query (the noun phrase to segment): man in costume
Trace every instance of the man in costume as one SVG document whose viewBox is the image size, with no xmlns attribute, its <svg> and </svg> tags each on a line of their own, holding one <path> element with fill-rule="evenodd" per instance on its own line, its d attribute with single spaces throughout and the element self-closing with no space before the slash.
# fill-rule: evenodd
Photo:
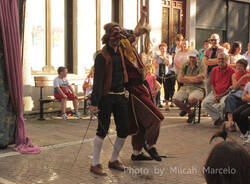
<svg viewBox="0 0 250 184">
<path fill-rule="evenodd" d="M 122 37 L 120 33 L 121 29 L 119 25 L 115 23 L 109 23 L 104 26 L 105 31 L 105 35 L 103 36 L 102 41 L 105 45 L 97 56 L 96 56 L 94 68 L 94 78 L 93 91 L 91 97 L 91 102 L 90 111 L 95 111 L 99 110 L 98 115 L 98 126 L 96 136 L 94 140 L 93 157 L 93 161 L 90 170 L 92 172 L 99 175 L 106 175 L 99 161 L 103 141 L 109 129 L 111 113 L 113 113 L 116 126 L 117 133 L 117 137 L 114 146 L 112 156 L 109 162 L 108 166 L 110 169 L 114 169 L 124 171 L 124 165 L 118 160 L 118 156 L 120 151 L 125 143 L 125 139 L 128 134 L 128 109 L 127 100 L 125 97 L 125 85 L 128 81 L 128 77 L 126 71 L 123 53 L 120 47 L 120 41 Z"/>
<path fill-rule="evenodd" d="M 126 84 L 126 88 L 129 92 L 129 135 L 132 135 L 132 139 L 133 153 L 131 159 L 135 161 L 138 160 L 153 160 L 161 161 L 161 157 L 159 156 L 155 147 L 154 146 L 156 143 L 159 135 L 160 129 L 160 124 L 164 117 L 162 114 L 154 104 L 153 101 L 152 96 L 148 88 L 143 84 L 144 78 L 143 69 L 144 65 L 137 51 L 134 46 L 136 42 L 136 38 L 145 33 L 149 30 L 142 26 L 147 14 L 145 8 L 142 12 L 142 16 L 139 22 L 134 31 L 128 30 L 123 29 L 122 32 L 126 38 L 121 40 L 121 45 L 125 57 L 125 61 L 128 78 L 128 83 Z M 143 154 L 142 149 L 143 147 L 149 154 L 151 158 Z"/>
</svg>

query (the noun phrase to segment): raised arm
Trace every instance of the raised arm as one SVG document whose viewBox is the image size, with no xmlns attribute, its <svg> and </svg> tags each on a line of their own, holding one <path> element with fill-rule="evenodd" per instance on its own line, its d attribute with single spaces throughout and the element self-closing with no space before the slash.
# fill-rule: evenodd
<svg viewBox="0 0 250 184">
<path fill-rule="evenodd" d="M 233 89 L 239 89 L 241 86 L 241 84 L 244 79 L 245 78 L 250 76 L 249 74 L 246 74 L 244 75 L 237 81 L 235 73 L 232 75 L 232 85 Z"/>
<path fill-rule="evenodd" d="M 148 11 L 146 7 L 144 6 L 141 11 L 141 16 L 134 30 L 134 32 L 137 32 L 140 27 L 143 26 L 146 20 L 147 14 L 148 16 Z"/>
</svg>

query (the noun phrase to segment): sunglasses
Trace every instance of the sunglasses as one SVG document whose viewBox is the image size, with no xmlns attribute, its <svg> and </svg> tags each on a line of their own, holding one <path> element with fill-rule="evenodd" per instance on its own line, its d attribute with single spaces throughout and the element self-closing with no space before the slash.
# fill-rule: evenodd
<svg viewBox="0 0 250 184">
<path fill-rule="evenodd" d="M 213 41 L 217 41 L 219 39 L 211 39 L 208 41 L 212 42 Z"/>
</svg>

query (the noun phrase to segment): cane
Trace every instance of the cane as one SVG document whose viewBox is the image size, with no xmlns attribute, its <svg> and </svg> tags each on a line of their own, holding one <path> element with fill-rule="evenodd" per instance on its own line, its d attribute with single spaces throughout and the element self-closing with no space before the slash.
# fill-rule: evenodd
<svg viewBox="0 0 250 184">
<path fill-rule="evenodd" d="M 84 142 L 86 136 L 91 123 L 93 121 L 93 117 L 95 116 L 91 115 L 90 120 L 88 124 L 87 128 L 82 139 L 82 141 L 79 149 L 77 155 L 74 159 L 73 164 L 72 162 L 71 169 L 72 169 L 79 156 L 80 152 L 82 148 L 82 146 Z"/>
<path fill-rule="evenodd" d="M 88 126 L 82 139 L 82 141 L 76 157 L 74 159 L 73 164 L 72 162 L 71 169 L 72 169 L 79 156 L 80 152 L 82 148 L 82 146 L 84 142 L 86 136 L 91 123 L 93 121 L 94 117 L 98 118 L 97 113 L 98 115 L 98 111 L 94 111 L 92 112 L 91 113 L 90 120 Z M 103 130 L 107 136 L 109 140 L 109 141 L 113 147 L 115 149 L 117 149 L 114 146 L 114 145 L 110 137 L 105 129 L 102 124 L 102 122 L 100 122 L 101 127 L 102 127 Z M 118 156 L 120 159 L 123 165 L 126 166 L 126 165 L 121 156 L 120 157 L 120 153 Z M 116 151 L 118 152 L 119 151 L 115 150 Z M 100 121 L 100 119 L 98 120 Z"/>
</svg>

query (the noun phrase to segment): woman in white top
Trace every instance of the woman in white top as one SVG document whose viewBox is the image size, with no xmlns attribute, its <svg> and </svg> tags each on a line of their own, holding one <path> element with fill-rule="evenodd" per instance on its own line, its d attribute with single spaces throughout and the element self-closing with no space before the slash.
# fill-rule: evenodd
<svg viewBox="0 0 250 184">
<path fill-rule="evenodd" d="M 141 57 L 144 65 L 148 64 L 152 64 L 153 62 L 153 56 L 152 43 L 150 42 L 146 45 L 145 43 L 144 46 L 145 50 L 142 52 Z"/>
<path fill-rule="evenodd" d="M 248 44 L 248 51 L 245 51 L 247 52 L 243 55 L 248 62 L 248 67 L 247 68 L 250 72 L 250 41 Z"/>
<path fill-rule="evenodd" d="M 174 63 L 176 74 L 178 75 L 179 72 L 183 63 L 186 63 L 184 62 L 188 61 L 188 52 L 190 48 L 189 45 L 189 41 L 185 39 L 182 42 L 181 49 L 176 55 L 174 58 Z M 178 89 L 179 89 L 181 84 L 178 83 Z"/>
<path fill-rule="evenodd" d="M 164 84 L 165 87 L 166 85 L 166 80 L 164 80 L 165 77 L 168 73 L 170 69 L 170 67 L 172 63 L 172 57 L 168 54 L 167 49 L 168 47 L 166 43 L 161 43 L 159 46 L 159 47 L 161 54 L 156 56 L 156 57 L 153 62 L 155 66 L 157 79 L 160 84 Z M 168 99 L 166 95 L 167 94 L 166 89 L 164 86 L 165 99 L 166 101 L 166 110 L 168 110 L 169 109 L 168 104 Z M 159 107 L 163 106 L 160 103 L 160 90 L 156 98 L 156 103 L 159 104 Z"/>
<path fill-rule="evenodd" d="M 238 41 L 234 41 L 236 42 L 233 42 L 231 48 L 229 52 L 229 65 L 235 68 L 236 67 L 236 63 L 239 59 L 243 59 L 245 57 L 239 53 L 241 53 L 242 45 L 242 43 Z"/>
</svg>

